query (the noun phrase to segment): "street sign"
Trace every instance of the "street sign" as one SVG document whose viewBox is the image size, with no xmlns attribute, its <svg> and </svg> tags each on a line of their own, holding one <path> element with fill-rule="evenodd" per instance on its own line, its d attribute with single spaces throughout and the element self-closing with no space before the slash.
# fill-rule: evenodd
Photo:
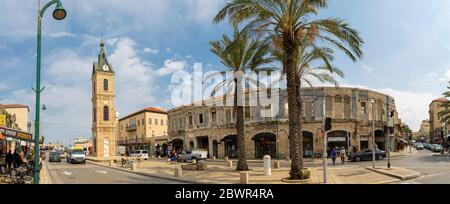
<svg viewBox="0 0 450 204">
<path fill-rule="evenodd" d="M 0 126 L 5 126 L 6 124 L 6 115 L 4 114 L 0 114 Z"/>
</svg>

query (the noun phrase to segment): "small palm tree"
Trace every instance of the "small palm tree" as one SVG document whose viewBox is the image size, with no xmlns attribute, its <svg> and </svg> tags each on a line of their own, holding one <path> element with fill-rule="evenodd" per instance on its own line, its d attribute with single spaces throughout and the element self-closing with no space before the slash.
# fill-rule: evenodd
<svg viewBox="0 0 450 204">
<path fill-rule="evenodd" d="M 272 62 L 272 59 L 268 56 L 270 52 L 270 46 L 268 42 L 257 39 L 251 40 L 246 32 L 239 32 L 236 28 L 232 39 L 225 35 L 223 37 L 221 41 L 211 41 L 210 44 L 212 47 L 211 51 L 218 56 L 222 63 L 227 67 L 227 71 L 233 72 L 233 80 L 228 80 L 226 79 L 218 84 L 213 90 L 212 96 L 216 93 L 217 88 L 224 86 L 228 87 L 232 91 L 234 86 L 234 102 L 233 106 L 236 114 L 236 125 L 238 149 L 238 156 L 237 171 L 248 170 L 246 158 L 245 133 L 244 130 L 244 104 L 238 103 L 238 99 L 242 99 L 241 97 L 245 94 L 242 85 L 245 79 L 245 74 L 251 71 L 256 72 L 270 69 L 261 67 Z M 255 83 L 255 80 L 247 79 L 251 83 Z M 225 71 L 220 73 L 224 75 Z"/>
<path fill-rule="evenodd" d="M 246 23 L 244 29 L 260 35 L 269 35 L 273 39 L 275 46 L 282 50 L 283 56 L 283 68 L 286 74 L 289 111 L 289 139 L 292 159 L 290 175 L 290 179 L 301 179 L 303 178 L 302 130 L 299 105 L 300 101 L 300 92 L 301 82 L 298 77 L 296 66 L 298 57 L 298 52 L 306 47 L 320 43 L 325 43 L 333 46 L 342 51 L 354 61 L 363 56 L 362 47 L 363 41 L 356 30 L 350 28 L 348 24 L 341 20 L 337 19 L 326 19 L 310 20 L 310 17 L 316 15 L 319 9 L 327 7 L 327 0 L 233 0 L 222 8 L 213 20 L 217 23 L 222 21 L 228 17 L 229 23 L 233 25 L 237 25 L 241 23 Z"/>
</svg>

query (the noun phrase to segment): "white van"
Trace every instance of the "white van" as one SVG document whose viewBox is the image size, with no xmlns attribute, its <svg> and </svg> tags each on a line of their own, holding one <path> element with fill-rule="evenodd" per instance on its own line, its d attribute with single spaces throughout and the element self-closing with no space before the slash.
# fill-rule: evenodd
<svg viewBox="0 0 450 204">
<path fill-rule="evenodd" d="M 135 150 L 131 152 L 130 157 L 140 158 L 141 159 L 148 160 L 149 158 L 149 154 L 148 150 Z"/>
</svg>

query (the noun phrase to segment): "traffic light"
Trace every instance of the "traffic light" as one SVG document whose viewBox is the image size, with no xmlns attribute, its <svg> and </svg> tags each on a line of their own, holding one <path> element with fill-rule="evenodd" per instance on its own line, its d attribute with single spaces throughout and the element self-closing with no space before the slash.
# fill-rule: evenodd
<svg viewBox="0 0 450 204">
<path fill-rule="evenodd" d="M 330 131 L 332 128 L 332 119 L 327 117 L 325 121 L 325 131 Z"/>
</svg>

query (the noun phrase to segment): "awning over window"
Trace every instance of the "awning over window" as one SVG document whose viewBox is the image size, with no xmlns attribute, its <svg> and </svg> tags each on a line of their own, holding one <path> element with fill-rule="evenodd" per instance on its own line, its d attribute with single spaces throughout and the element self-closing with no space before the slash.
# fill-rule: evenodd
<svg viewBox="0 0 450 204">
<path fill-rule="evenodd" d="M 0 127 L 0 134 L 7 138 L 16 139 L 24 141 L 29 141 L 29 142 L 33 141 L 32 136 L 32 134 L 23 132 L 21 131 L 11 129 L 7 128 Z"/>
<path fill-rule="evenodd" d="M 230 142 L 237 141 L 237 135 L 230 135 L 228 136 L 227 136 L 220 140 L 222 142 Z"/>
<path fill-rule="evenodd" d="M 267 133 L 261 133 L 263 134 L 259 134 L 255 136 L 252 140 L 258 141 L 261 140 L 267 140 L 276 141 L 276 136 L 275 134 Z"/>
</svg>

